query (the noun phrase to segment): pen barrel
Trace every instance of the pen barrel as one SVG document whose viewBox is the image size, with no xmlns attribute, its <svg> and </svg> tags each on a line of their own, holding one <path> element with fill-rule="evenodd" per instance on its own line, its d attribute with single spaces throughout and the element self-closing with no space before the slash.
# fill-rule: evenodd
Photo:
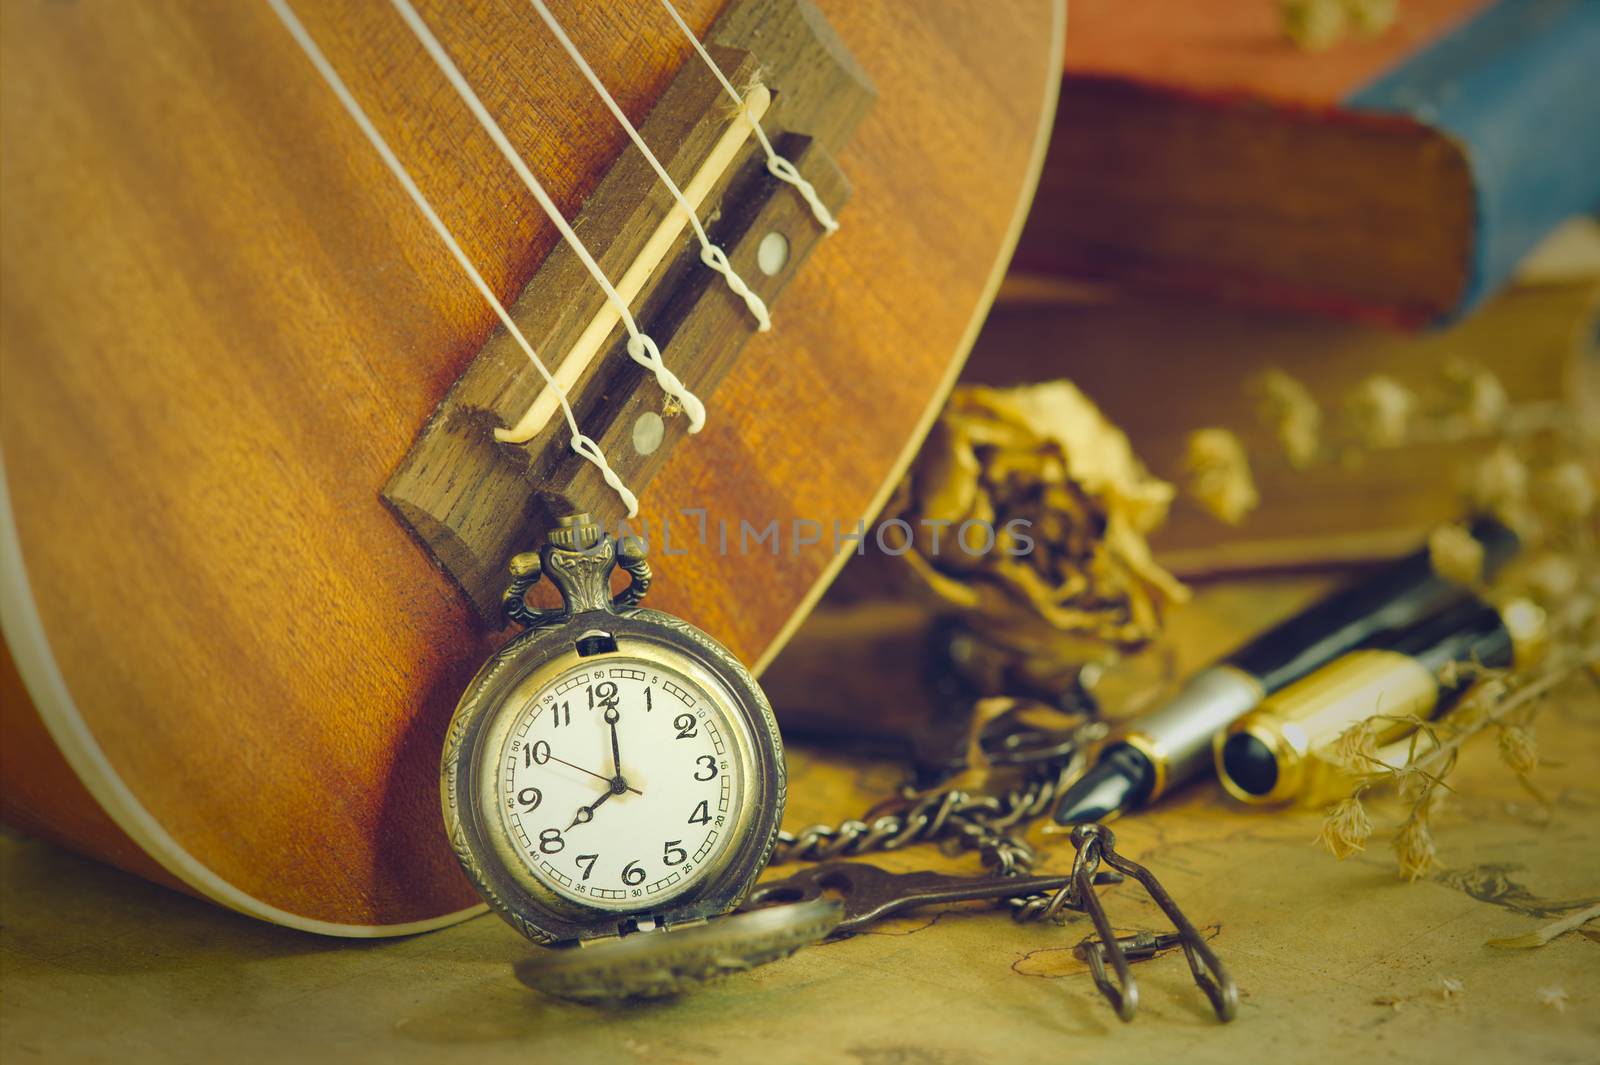
<svg viewBox="0 0 1600 1065">
<path fill-rule="evenodd" d="M 1437 575 L 1425 548 L 1396 561 L 1352 584 L 1270 630 L 1228 657 L 1224 662 L 1257 679 L 1266 694 L 1274 693 L 1340 656 L 1389 633 L 1407 629 L 1422 620 L 1473 600 L 1471 593 L 1461 585 Z M 1514 533 L 1493 518 L 1483 517 L 1474 520 L 1468 530 L 1484 548 L 1484 575 L 1489 576 L 1517 551 L 1518 541 Z"/>
<path fill-rule="evenodd" d="M 1134 749 L 1150 762 L 1152 773 L 1151 787 L 1144 801 L 1155 799 L 1173 784 L 1188 779 L 1203 769 L 1210 758 L 1213 738 L 1262 700 L 1264 692 L 1254 677 L 1228 665 L 1216 665 L 1194 674 L 1173 698 L 1120 734 L 1116 741 Z"/>
<path fill-rule="evenodd" d="M 1529 604 L 1518 602 L 1503 611 L 1471 597 L 1463 603 L 1400 632 L 1383 635 L 1270 696 L 1216 738 L 1213 754 L 1219 777 L 1230 794 L 1249 803 L 1275 803 L 1330 790 L 1326 778 L 1334 775 L 1350 781 L 1365 774 L 1383 771 L 1384 766 L 1359 756 L 1354 764 L 1343 763 L 1335 749 L 1342 734 L 1364 722 L 1369 725 L 1373 748 L 1394 743 L 1449 705 L 1470 685 L 1474 669 L 1445 670 L 1452 663 L 1495 669 L 1511 666 L 1525 642 L 1517 633 L 1530 627 Z"/>
</svg>

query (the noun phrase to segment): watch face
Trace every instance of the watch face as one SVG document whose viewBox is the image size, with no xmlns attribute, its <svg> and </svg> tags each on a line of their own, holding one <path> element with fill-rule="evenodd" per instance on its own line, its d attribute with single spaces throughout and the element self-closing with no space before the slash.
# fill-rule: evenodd
<svg viewBox="0 0 1600 1065">
<path fill-rule="evenodd" d="M 726 695 L 649 659 L 609 654 L 601 660 L 574 666 L 539 684 L 505 709 L 515 717 L 497 750 L 486 753 L 485 774 L 514 852 L 535 878 L 552 891 L 584 906 L 622 911 L 652 908 L 697 886 L 730 844 L 747 784 L 742 754 L 753 742 L 742 716 L 728 704 Z"/>
</svg>

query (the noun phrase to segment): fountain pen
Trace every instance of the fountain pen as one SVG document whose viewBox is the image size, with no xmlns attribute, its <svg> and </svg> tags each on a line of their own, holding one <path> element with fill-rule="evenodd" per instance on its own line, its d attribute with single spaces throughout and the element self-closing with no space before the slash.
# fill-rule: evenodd
<svg viewBox="0 0 1600 1065">
<path fill-rule="evenodd" d="M 1426 546 L 1335 592 L 1261 635 L 1231 655 L 1193 675 L 1173 699 L 1120 730 L 1085 774 L 1063 793 L 1053 816 L 1064 825 L 1100 821 L 1151 801 L 1211 766 L 1213 738 L 1272 694 L 1385 632 L 1401 630 L 1470 599 L 1469 589 L 1434 573 Z M 1484 575 L 1490 575 L 1515 553 L 1519 545 L 1515 534 L 1493 518 L 1479 517 L 1468 528 L 1484 549 Z"/>
</svg>

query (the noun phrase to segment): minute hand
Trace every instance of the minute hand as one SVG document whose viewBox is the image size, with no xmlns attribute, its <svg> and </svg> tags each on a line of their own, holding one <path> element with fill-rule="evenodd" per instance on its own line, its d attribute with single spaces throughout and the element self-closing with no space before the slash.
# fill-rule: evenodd
<svg viewBox="0 0 1600 1065">
<path fill-rule="evenodd" d="M 614 707 L 610 707 L 605 710 L 604 717 L 610 728 L 610 735 L 613 758 L 613 771 L 615 779 L 622 779 L 622 773 L 620 765 L 620 755 L 617 725 L 620 716 L 618 710 Z"/>
<path fill-rule="evenodd" d="M 560 758 L 551 754 L 548 760 L 556 762 L 590 776 L 609 783 L 613 777 L 597 773 Z M 642 790 L 628 786 L 626 790 L 642 796 Z"/>
</svg>

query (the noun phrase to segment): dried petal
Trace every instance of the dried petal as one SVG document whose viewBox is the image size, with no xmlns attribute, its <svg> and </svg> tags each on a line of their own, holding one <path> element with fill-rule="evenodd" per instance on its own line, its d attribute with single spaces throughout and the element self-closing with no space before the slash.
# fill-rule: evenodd
<svg viewBox="0 0 1600 1065">
<path fill-rule="evenodd" d="M 1237 524 L 1258 504 L 1259 498 L 1244 449 L 1236 436 L 1226 429 L 1210 428 L 1194 431 L 1188 438 L 1185 465 L 1190 475 L 1190 490 L 1198 502 L 1211 514 L 1227 524 Z"/>
<path fill-rule="evenodd" d="M 1501 726 L 1499 733 L 1499 748 L 1501 759 L 1514 771 L 1523 775 L 1531 773 L 1538 765 L 1537 741 L 1532 727 L 1524 725 Z"/>
<path fill-rule="evenodd" d="M 1404 444 L 1409 434 L 1410 422 L 1416 406 L 1416 399 L 1412 392 L 1393 378 L 1386 375 L 1374 375 L 1362 382 L 1352 400 L 1351 409 L 1363 442 L 1374 448 L 1391 448 Z"/>
<path fill-rule="evenodd" d="M 1441 975 L 1440 979 L 1441 989 L 1441 997 L 1447 1001 L 1464 991 L 1464 984 L 1458 979 Z"/>
<path fill-rule="evenodd" d="M 1448 580 L 1468 586 L 1479 584 L 1483 574 L 1484 549 L 1482 544 L 1460 525 L 1451 524 L 1437 527 L 1430 536 L 1428 543 L 1430 563 L 1433 571 Z"/>
<path fill-rule="evenodd" d="M 1437 849 L 1424 818 L 1414 815 L 1407 819 L 1400 832 L 1395 838 L 1392 845 L 1397 858 L 1400 877 L 1412 882 L 1428 872 L 1437 864 Z"/>
<path fill-rule="evenodd" d="M 1372 823 L 1359 798 L 1353 796 L 1339 802 L 1330 808 L 1321 827 L 1317 839 L 1333 856 L 1341 860 L 1365 849 L 1365 844 L 1372 832 Z"/>
</svg>

